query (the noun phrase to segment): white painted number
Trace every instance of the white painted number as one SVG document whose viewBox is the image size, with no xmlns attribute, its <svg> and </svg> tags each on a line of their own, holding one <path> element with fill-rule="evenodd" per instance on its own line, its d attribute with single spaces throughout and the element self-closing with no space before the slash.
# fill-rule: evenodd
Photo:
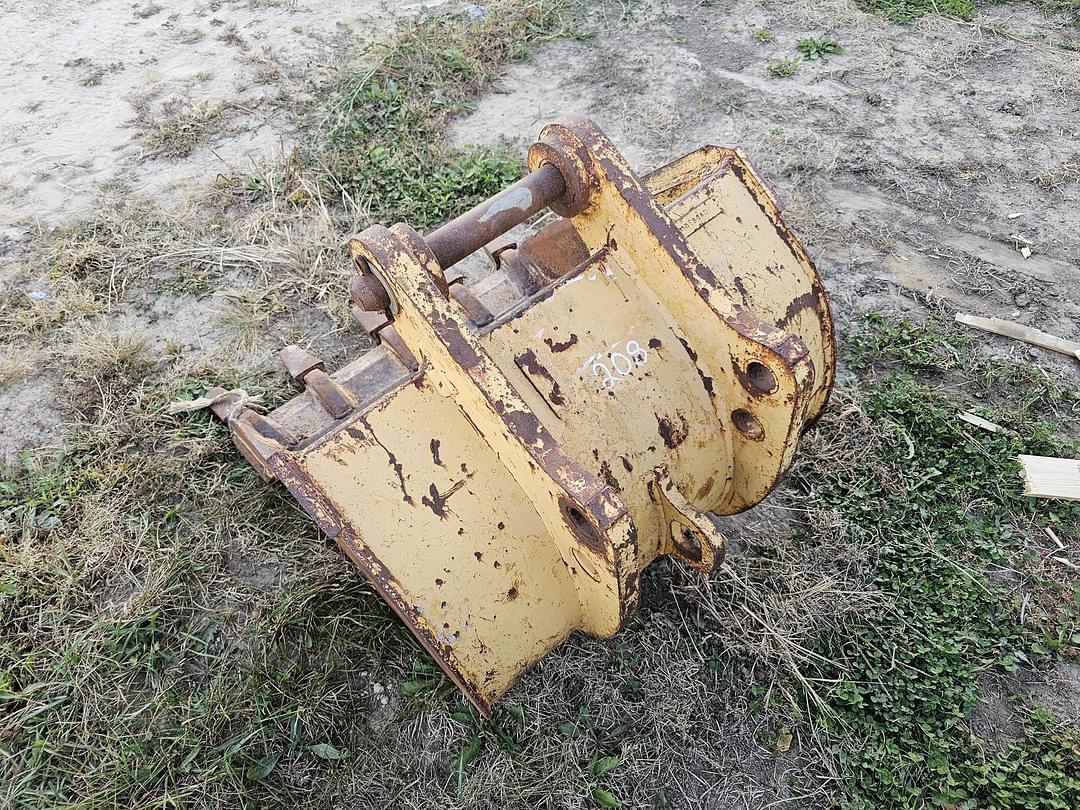
<svg viewBox="0 0 1080 810">
<path fill-rule="evenodd" d="M 635 340 L 629 340 L 622 344 L 616 343 L 606 355 L 600 354 L 594 355 L 591 359 L 591 368 L 594 378 L 598 378 L 603 389 L 608 390 L 613 389 L 619 380 L 632 375 L 635 367 L 644 366 L 648 360 L 648 352 Z"/>
</svg>

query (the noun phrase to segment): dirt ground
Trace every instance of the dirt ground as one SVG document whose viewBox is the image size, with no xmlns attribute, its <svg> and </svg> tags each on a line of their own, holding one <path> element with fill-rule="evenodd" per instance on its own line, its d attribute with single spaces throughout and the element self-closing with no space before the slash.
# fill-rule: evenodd
<svg viewBox="0 0 1080 810">
<path fill-rule="evenodd" d="M 453 145 L 511 143 L 525 148 L 543 124 L 560 114 L 588 115 L 643 171 L 707 143 L 739 146 L 777 192 L 824 278 L 839 324 L 868 312 L 919 319 L 938 309 L 1013 319 L 1066 338 L 1080 339 L 1080 30 L 1028 3 L 985 7 L 973 23 L 931 14 L 905 27 L 840 0 L 809 2 L 671 0 L 650 5 L 593 39 L 551 41 L 516 65 L 449 132 Z M 0 337 L 0 458 L 15 465 L 22 449 L 63 445 L 78 404 L 64 401 L 73 369 L 101 350 L 101 329 L 112 352 L 179 359 L 193 369 L 213 364 L 250 369 L 284 387 L 272 353 L 290 339 L 311 340 L 337 360 L 367 344 L 345 316 L 345 269 L 308 246 L 317 237 L 332 251 L 347 236 L 317 214 L 295 224 L 274 214 L 221 227 L 260 236 L 207 260 L 237 263 L 231 290 L 208 290 L 191 279 L 137 278 L 82 320 L 77 297 L 38 264 L 57 233 L 108 210 L 111 221 L 148 208 L 163 229 L 173 220 L 198 223 L 195 244 L 160 243 L 187 260 L 207 245 L 219 210 L 213 202 L 218 176 L 254 173 L 289 154 L 319 86 L 342 65 L 342 52 L 387 34 L 396 15 L 418 13 L 419 3 L 342 2 L 22 3 L 3 3 L 0 146 L 0 294 L 50 307 L 61 294 L 67 322 Z M 627 779 L 636 784 L 678 784 L 687 807 L 816 807 L 837 777 L 810 744 L 777 757 L 772 725 L 749 717 L 747 693 L 710 694 L 676 674 L 696 667 L 695 623 L 682 612 L 698 583 L 664 568 L 646 583 L 643 617 L 617 645 L 663 650 L 670 665 L 639 684 L 654 700 L 629 708 L 603 674 L 610 643 L 575 638 L 524 678 L 511 696 L 532 716 L 545 716 L 545 705 L 591 706 L 594 722 L 654 729 L 655 749 L 641 744 Z M 400 672 L 379 663 L 371 675 L 370 739 L 333 786 L 339 801 L 364 806 L 449 806 L 452 783 L 427 801 L 414 798 L 455 734 L 446 717 L 393 715 Z M 553 807 L 579 806 L 558 739 L 545 738 L 527 767 L 498 762 L 477 776 L 461 806 L 484 806 L 495 795 L 508 807 L 551 778 Z M 1063 663 L 1047 677 L 1014 684 L 989 683 L 971 724 L 991 739 L 1014 734 L 1007 695 L 1019 691 L 1068 721 L 1080 723 L 1080 669 Z M 727 526 L 736 547 L 790 536 L 793 502 L 780 497 Z M 1066 384 L 1080 385 L 1080 366 L 1061 355 L 999 339 L 979 338 L 980 353 L 1031 362 Z M 843 53 L 801 62 L 793 76 L 772 77 L 769 65 L 796 56 L 797 39 L 834 36 Z M 254 302 L 243 296 L 283 264 L 310 260 L 318 281 L 293 282 Z M 268 590 L 287 586 L 289 571 L 261 557 L 244 576 Z M 347 564 L 320 547 L 327 571 Z"/>
<path fill-rule="evenodd" d="M 414 13 L 421 3 L 391 3 L 384 0 L 321 3 L 277 2 L 194 2 L 146 3 L 4 2 L 5 26 L 0 38 L 5 53 L 0 89 L 6 101 L 0 113 L 3 167 L 0 171 L 0 238 L 15 239 L 28 222 L 48 226 L 89 214 L 103 191 L 112 190 L 174 206 L 186 191 L 202 189 L 216 173 L 248 170 L 291 148 L 296 136 L 294 110 L 311 100 L 312 81 L 331 70 L 334 54 L 362 46 L 392 29 L 396 15 Z"/>
<path fill-rule="evenodd" d="M 914 306 L 905 289 L 951 301 L 959 310 L 1015 318 L 1066 337 L 1076 328 L 1077 312 L 1075 203 L 1078 55 L 1054 46 L 1074 35 L 1029 5 L 997 5 L 976 24 L 927 17 L 911 31 L 838 3 L 792 5 L 781 20 L 768 3 L 659 5 L 640 28 L 586 42 L 554 42 L 526 64 L 513 65 L 499 88 L 452 128 L 454 143 L 526 142 L 556 114 L 588 114 L 644 170 L 703 143 L 738 144 L 762 170 L 788 204 L 787 216 L 814 251 L 841 319 L 851 312 Z M 37 230 L 84 218 L 106 194 L 174 210 L 198 200 L 216 175 L 251 171 L 293 148 L 297 115 L 342 52 L 387 33 L 396 15 L 439 4 L 390 4 L 374 2 L 333 6 L 267 2 L 95 5 L 20 4 L 3 34 L 9 44 L 3 82 L 0 244 L 7 279 L 15 277 L 18 253 Z M 0 394 L 0 417 L 18 429 L 5 432 L 0 451 L 9 460 L 24 437 L 40 443 L 56 436 L 57 413 L 46 407 L 52 390 L 38 376 Z M 791 78 L 770 78 L 767 65 L 792 53 L 795 40 L 813 31 L 832 32 L 843 43 L 843 54 L 807 63 Z M 197 334 L 185 343 L 199 349 L 220 341 L 203 301 L 183 301 L 185 320 Z M 1066 362 L 1048 355 L 1046 362 L 1069 374 Z M 25 283 L 15 294 L 44 295 Z M 750 35 L 764 29 L 773 36 L 765 43 Z"/>
<path fill-rule="evenodd" d="M 459 144 L 513 138 L 525 143 L 555 112 L 591 116 L 643 171 L 704 143 L 738 144 L 767 176 L 788 206 L 786 214 L 812 248 L 840 318 L 886 304 L 904 307 L 904 289 L 947 300 L 960 309 L 1041 324 L 1046 331 L 1075 335 L 1080 295 L 1076 284 L 1080 247 L 1075 234 L 1078 106 L 1080 58 L 1053 46 L 1057 33 L 1042 13 L 1026 5 L 996 6 L 976 24 L 930 16 L 902 35 L 894 24 L 835 3 L 789 5 L 782 19 L 768 3 L 737 3 L 672 14 L 665 26 L 588 43 L 554 43 L 528 64 L 513 66 L 499 89 L 454 126 L 453 137 Z M 769 78 L 767 65 L 790 54 L 806 32 L 830 32 L 843 44 L 843 54 L 803 64 L 792 78 Z M 765 29 L 773 36 L 760 44 L 749 34 Z"/>
<path fill-rule="evenodd" d="M 0 124 L 0 284 L 12 294 L 52 306 L 54 299 L 29 246 L 48 229 L 92 220 L 98 208 L 121 200 L 128 208 L 117 216 L 136 219 L 136 211 L 148 207 L 159 212 L 163 229 L 202 205 L 216 177 L 257 171 L 292 151 L 299 133 L 297 127 L 318 87 L 334 72 L 344 56 L 392 30 L 397 15 L 416 13 L 420 3 L 361 2 L 308 4 L 277 2 L 89 3 L 4 3 Z M 21 343 L 4 358 L 6 373 L 20 380 L 0 393 L 0 417 L 8 427 L 0 434 L 0 460 L 12 462 L 20 448 L 59 442 L 65 417 L 58 405 L 63 385 L 62 360 L 54 341 L 51 353 Z M 222 301 L 132 290 L 133 300 L 109 302 L 117 327 L 160 352 L 171 340 L 184 347 L 190 357 L 212 357 L 229 338 L 220 325 Z M 175 246 L 180 252 L 198 247 L 189 244 Z"/>
</svg>

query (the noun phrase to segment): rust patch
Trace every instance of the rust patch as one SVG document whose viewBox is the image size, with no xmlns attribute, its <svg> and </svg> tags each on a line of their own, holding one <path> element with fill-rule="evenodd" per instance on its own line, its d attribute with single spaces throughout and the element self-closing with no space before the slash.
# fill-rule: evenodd
<svg viewBox="0 0 1080 810">
<path fill-rule="evenodd" d="M 604 537 L 588 518 L 583 510 L 566 497 L 560 497 L 559 502 L 560 509 L 566 526 L 570 529 L 571 533 L 583 546 L 600 554 L 604 553 Z"/>
<path fill-rule="evenodd" d="M 759 442 L 763 440 L 765 436 L 764 428 L 759 420 L 750 412 L 744 409 L 737 409 L 731 413 L 732 422 L 741 434 L 750 440 Z"/>
<path fill-rule="evenodd" d="M 714 397 L 714 388 L 713 379 L 709 376 L 705 374 L 697 364 L 698 356 L 686 339 L 680 336 L 678 337 L 688 355 L 694 363 L 695 368 L 705 390 L 711 399 Z"/>
<path fill-rule="evenodd" d="M 589 259 L 588 249 L 576 231 L 571 220 L 563 219 L 552 222 L 545 226 L 538 232 L 521 243 L 519 251 L 525 253 L 531 261 L 540 267 L 548 278 L 556 278 L 562 276 Z"/>
<path fill-rule="evenodd" d="M 675 449 L 684 442 L 687 437 L 689 430 L 685 419 L 682 414 L 677 412 L 675 416 L 677 424 L 673 422 L 670 418 L 666 416 L 658 418 L 658 431 L 664 442 L 665 446 L 671 449 Z"/>
<path fill-rule="evenodd" d="M 687 527 L 683 527 L 672 536 L 673 544 L 680 555 L 691 563 L 700 563 L 703 556 L 703 551 L 701 542 L 696 533 Z"/>
<path fill-rule="evenodd" d="M 744 306 L 750 307 L 752 299 L 741 277 L 736 275 L 733 279 L 734 286 L 740 295 Z"/>
<path fill-rule="evenodd" d="M 561 342 L 556 342 L 549 338 L 545 338 L 544 342 L 552 353 L 560 353 L 570 348 L 578 343 L 578 337 L 576 334 L 572 333 L 567 341 Z"/>
<path fill-rule="evenodd" d="M 708 496 L 714 485 L 714 477 L 710 476 L 702 486 L 700 487 L 695 496 L 695 500 L 701 500 Z"/>
<path fill-rule="evenodd" d="M 433 307 L 424 307 L 422 313 L 430 322 L 457 364 L 467 371 L 475 368 L 483 363 L 484 358 L 463 333 L 458 323 L 437 308 Z"/>
<path fill-rule="evenodd" d="M 779 386 L 778 380 L 769 366 L 756 359 L 749 359 L 744 369 L 734 355 L 730 355 L 733 372 L 745 391 L 755 400 L 775 393 Z M 813 372 L 812 366 L 809 371 Z"/>
<path fill-rule="evenodd" d="M 399 487 L 403 495 L 403 500 L 410 505 L 414 505 L 415 501 L 409 494 L 406 487 L 402 464 L 398 461 L 394 453 L 387 448 L 375 434 L 371 426 L 362 416 L 359 420 L 367 429 L 373 441 L 386 453 L 388 460 L 398 479 L 399 483 Z"/>
<path fill-rule="evenodd" d="M 546 432 L 534 414 L 530 412 L 517 410 L 507 411 L 503 408 L 499 413 L 512 432 L 517 437 L 527 445 L 534 446 L 541 443 L 541 437 L 547 438 Z"/>
<path fill-rule="evenodd" d="M 620 621 L 620 628 L 624 628 L 632 612 L 636 608 L 639 583 L 639 575 L 632 572 L 625 579 L 620 607 L 622 614 Z M 638 532 L 635 524 L 631 523 L 627 531 L 627 542 L 635 551 L 638 547 Z"/>
<path fill-rule="evenodd" d="M 562 394 L 561 387 L 548 370 L 539 362 L 535 353 L 531 348 L 515 357 L 515 363 L 527 374 L 544 379 L 550 384 L 552 390 L 544 397 L 553 405 L 561 406 L 566 404 Z"/>
<path fill-rule="evenodd" d="M 450 497 L 464 485 L 465 480 L 461 480 L 456 483 L 445 493 L 440 494 L 434 482 L 429 487 L 429 496 L 422 496 L 421 503 L 426 506 L 436 515 L 441 519 L 445 519 L 449 511 L 446 506 L 446 504 Z"/>
<path fill-rule="evenodd" d="M 778 346 L 774 347 L 778 355 L 793 366 L 794 366 L 805 360 L 812 365 L 812 361 L 810 361 L 808 348 L 801 338 L 794 334 L 789 334 Z"/>
<path fill-rule="evenodd" d="M 811 309 L 820 317 L 821 313 L 822 291 L 818 281 L 815 277 L 810 290 L 794 298 L 788 306 L 784 314 L 776 323 L 777 327 L 784 328 L 791 324 L 800 313 L 807 309 Z"/>
<path fill-rule="evenodd" d="M 758 392 L 751 380 L 745 369 L 743 369 L 736 358 L 732 354 L 731 359 L 733 372 L 745 391 L 752 397 L 757 399 L 763 396 L 763 392 Z"/>
<path fill-rule="evenodd" d="M 704 372 L 699 367 L 695 365 L 695 369 L 696 369 L 703 386 L 710 398 L 714 397 L 714 390 L 712 378 L 704 374 Z"/>
<path fill-rule="evenodd" d="M 617 492 L 621 492 L 621 487 L 618 481 L 612 473 L 610 466 L 606 460 L 601 465 L 600 470 L 602 479 Z"/>
</svg>

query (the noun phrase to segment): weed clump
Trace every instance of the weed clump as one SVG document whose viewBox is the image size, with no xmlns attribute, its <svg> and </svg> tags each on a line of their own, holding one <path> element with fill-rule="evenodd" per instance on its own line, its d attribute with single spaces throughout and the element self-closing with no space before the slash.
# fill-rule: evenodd
<svg viewBox="0 0 1080 810">
<path fill-rule="evenodd" d="M 770 76 L 774 78 L 785 78 L 793 76 L 797 73 L 800 65 L 800 59 L 795 58 L 786 57 L 769 64 L 767 69 Z"/>
<path fill-rule="evenodd" d="M 830 55 L 837 55 L 842 53 L 842 46 L 832 37 L 810 37 L 799 40 L 796 44 L 796 48 L 805 60 L 819 59 L 824 60 Z"/>
<path fill-rule="evenodd" d="M 334 88 L 318 141 L 307 153 L 308 162 L 318 167 L 328 187 L 377 221 L 406 221 L 418 228 L 424 229 L 480 202 L 517 179 L 523 169 L 519 157 L 509 149 L 491 148 L 455 149 L 444 146 L 442 134 L 447 118 L 468 108 L 470 100 L 495 77 L 501 64 L 523 58 L 538 42 L 560 36 L 583 36 L 584 5 L 570 0 L 554 2 L 503 2 L 490 5 L 479 20 L 467 13 L 427 15 L 405 22 L 399 36 L 376 52 L 377 62 L 366 70 L 345 75 Z"/>
<path fill-rule="evenodd" d="M 1059 438 L 1032 402 L 984 403 L 986 412 L 1015 431 L 972 436 L 958 425 L 956 396 L 946 398 L 931 382 L 936 371 L 958 374 L 973 391 L 1000 372 L 994 361 L 981 360 L 968 342 L 936 324 L 920 325 L 874 317 L 861 323 L 848 338 L 855 365 L 872 375 L 861 391 L 861 410 L 889 438 L 840 466 L 808 455 L 797 464 L 792 478 L 799 488 L 821 505 L 837 510 L 854 533 L 879 548 L 871 585 L 886 597 L 868 609 L 845 632 L 821 637 L 814 646 L 807 681 L 832 684 L 820 722 L 834 741 L 830 748 L 849 778 L 845 784 L 848 807 L 1075 807 L 1080 800 L 1080 737 L 1044 711 L 1017 706 L 1025 734 L 1001 753 L 990 754 L 966 725 L 986 674 L 1039 666 L 1062 654 L 1077 654 L 1080 593 L 1069 587 L 1070 570 L 1041 570 L 1039 580 L 1056 579 L 1056 584 L 1033 599 L 1022 622 L 1016 599 L 986 576 L 990 566 L 1031 571 L 1045 556 L 1041 527 L 1049 527 L 1063 543 L 1079 543 L 1080 507 L 1065 503 L 1024 498 L 1014 459 L 1017 454 L 1060 455 L 1078 451 Z M 825 418 L 815 443 L 845 443 L 842 424 Z M 1043 390 L 1038 399 L 1054 399 L 1056 394 Z"/>
<path fill-rule="evenodd" d="M 976 8 L 972 0 L 858 0 L 858 6 L 864 10 L 881 14 L 892 20 L 899 22 L 911 22 L 930 13 L 950 14 L 969 21 L 976 15 Z"/>
</svg>

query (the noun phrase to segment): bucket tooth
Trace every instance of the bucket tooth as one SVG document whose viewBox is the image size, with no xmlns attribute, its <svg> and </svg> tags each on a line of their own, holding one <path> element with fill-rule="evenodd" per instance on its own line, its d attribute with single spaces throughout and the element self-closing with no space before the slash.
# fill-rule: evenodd
<svg viewBox="0 0 1080 810">
<path fill-rule="evenodd" d="M 350 392 L 325 372 L 323 362 L 299 346 L 290 345 L 280 351 L 279 356 L 293 380 L 304 385 L 307 390 L 311 392 L 322 407 L 335 419 L 342 419 L 354 409 L 356 403 Z"/>
<path fill-rule="evenodd" d="M 312 370 L 324 370 L 324 362 L 299 346 L 294 344 L 285 347 L 279 351 L 279 357 L 290 376 L 295 382 L 303 384 L 305 376 Z"/>
</svg>

